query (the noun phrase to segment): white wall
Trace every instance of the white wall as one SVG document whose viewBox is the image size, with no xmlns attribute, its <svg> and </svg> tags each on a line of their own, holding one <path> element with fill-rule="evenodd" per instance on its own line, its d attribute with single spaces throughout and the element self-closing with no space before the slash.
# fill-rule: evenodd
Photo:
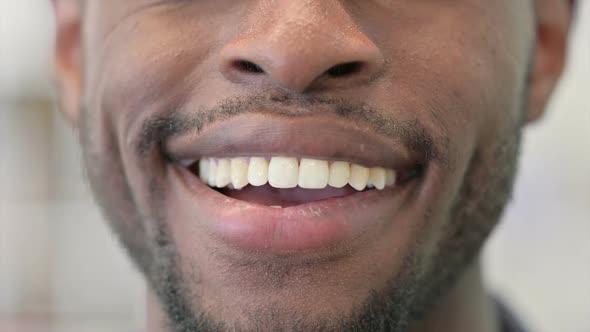
<svg viewBox="0 0 590 332">
<path fill-rule="evenodd" d="M 143 316 L 143 282 L 112 236 L 93 203 L 80 169 L 80 158 L 74 132 L 56 111 L 52 88 L 52 55 L 54 27 L 50 0 L 0 0 L 0 331 L 6 330 L 1 321 L 16 315 L 25 315 L 28 321 L 40 320 L 41 331 L 46 331 L 47 323 L 43 317 L 50 315 L 65 317 L 67 321 L 82 322 L 80 326 L 103 326 L 105 331 L 113 331 L 112 326 L 140 327 Z M 62 330 L 67 325 L 61 325 L 56 330 Z"/>
<path fill-rule="evenodd" d="M 590 331 L 590 1 L 582 0 L 577 27 L 570 49 L 569 63 L 564 77 L 551 103 L 548 113 L 542 122 L 529 128 L 525 136 L 520 174 L 517 182 L 515 196 L 501 227 L 489 243 L 486 254 L 486 265 L 489 283 L 503 295 L 531 324 L 535 331 L 552 331 L 585 332 Z"/>
<path fill-rule="evenodd" d="M 13 100 L 19 98 L 41 97 L 48 98 L 51 94 L 50 83 L 52 44 L 54 29 L 53 18 L 50 14 L 51 0 L 0 0 L 0 101 Z"/>
<path fill-rule="evenodd" d="M 49 305 L 51 288 L 49 286 L 50 261 L 53 259 L 50 240 L 47 236 L 49 225 L 46 211 L 50 208 L 49 177 L 46 167 L 49 155 L 46 144 L 50 139 L 49 121 L 52 113 L 42 111 L 46 104 L 29 102 L 18 104 L 0 104 L 0 189 L 0 312 L 16 312 L 21 310 L 42 311 Z"/>
<path fill-rule="evenodd" d="M 47 0 L 0 0 L 0 320 L 14 314 L 52 312 L 70 319 L 116 322 L 104 331 L 124 331 L 139 326 L 143 316 L 143 287 L 141 279 L 113 239 L 94 206 L 82 176 L 75 134 L 52 108 L 50 66 L 53 24 Z M 582 12 L 572 46 L 569 66 L 545 121 L 527 130 L 521 169 L 514 199 L 501 227 L 487 246 L 485 263 L 489 284 L 504 297 L 540 332 L 588 332 L 590 328 L 590 179 L 590 2 L 582 0 Z"/>
</svg>

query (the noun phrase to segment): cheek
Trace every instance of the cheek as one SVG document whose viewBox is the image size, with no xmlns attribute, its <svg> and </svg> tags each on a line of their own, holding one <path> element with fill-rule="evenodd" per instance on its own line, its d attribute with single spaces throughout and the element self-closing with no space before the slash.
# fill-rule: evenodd
<svg viewBox="0 0 590 332">
<path fill-rule="evenodd" d="M 142 125 L 144 119 L 158 112 L 170 112 L 182 100 L 188 76 L 196 73 L 197 63 L 201 62 L 208 52 L 210 42 L 201 28 L 193 27 L 188 34 L 181 24 L 173 29 L 171 19 L 164 16 L 138 15 L 122 21 L 118 25 L 104 24 L 110 28 L 103 31 L 89 31 L 85 47 L 85 88 L 84 102 L 87 114 L 84 132 L 88 135 L 86 149 L 94 152 L 88 162 L 95 166 L 101 173 L 95 178 L 101 193 L 110 204 L 104 204 L 115 210 L 117 206 L 127 216 L 113 219 L 120 221 L 138 220 L 134 215 L 138 206 L 144 212 L 150 210 L 148 193 L 154 177 L 162 173 L 160 156 L 153 156 L 148 160 L 138 160 L 131 144 L 130 135 L 138 132 L 131 127 Z M 110 193 L 122 193 L 118 197 L 105 197 Z M 128 225 L 130 229 L 141 226 L 140 224 Z M 122 207 L 121 202 L 136 204 Z"/>
<path fill-rule="evenodd" d="M 514 16 L 506 13 L 509 6 L 500 3 L 490 6 L 490 13 L 469 15 L 465 17 L 458 17 L 448 13 L 442 13 L 440 18 L 411 33 L 407 31 L 400 33 L 394 44 L 383 39 L 382 44 L 386 45 L 390 57 L 389 66 L 390 84 L 378 94 L 382 105 L 404 105 L 400 111 L 392 110 L 398 116 L 410 116 L 418 118 L 438 138 L 447 145 L 449 166 L 445 169 L 438 169 L 424 195 L 437 198 L 433 200 L 421 199 L 429 205 L 420 207 L 420 211 L 431 211 L 431 215 L 448 215 L 450 208 L 459 195 L 471 162 L 476 154 L 488 156 L 497 148 L 499 139 L 517 122 L 522 110 L 522 102 L 528 56 L 524 35 L 514 35 L 514 31 L 519 31 L 515 20 L 505 18 Z M 427 244 L 424 250 L 428 251 L 445 230 L 449 222 L 443 218 L 424 225 L 425 229 L 431 227 L 430 232 L 424 237 Z M 477 17 L 480 22 L 469 22 L 470 17 Z M 495 160 L 489 158 L 488 163 L 494 164 Z M 397 31 L 405 31 L 401 25 Z"/>
<path fill-rule="evenodd" d="M 413 15 L 405 12 L 390 23 L 394 28 L 386 29 L 384 25 L 374 34 L 389 56 L 390 72 L 394 85 L 393 89 L 406 89 L 405 94 L 415 95 L 415 99 L 421 99 L 422 107 L 436 113 L 424 115 L 435 119 L 451 134 L 457 131 L 462 132 L 457 138 L 467 139 L 482 135 L 487 136 L 493 132 L 493 127 L 506 120 L 513 120 L 519 111 L 528 58 L 527 41 L 531 32 L 523 26 L 530 25 L 530 9 L 524 1 L 493 1 L 459 0 L 450 4 L 423 3 L 415 6 Z M 436 16 L 432 15 L 436 7 Z"/>
<path fill-rule="evenodd" d="M 172 13 L 153 10 L 145 13 L 138 13 L 123 20 L 109 33 L 103 33 L 104 37 L 98 42 L 96 37 L 87 39 L 95 41 L 95 45 L 87 45 L 86 101 L 94 108 L 115 118 L 114 122 L 123 126 L 120 130 L 127 130 L 129 126 L 145 115 L 171 111 L 185 99 L 186 95 L 194 91 L 194 83 L 203 73 L 203 69 L 214 65 L 206 63 L 212 44 L 211 35 L 207 33 L 211 28 L 201 27 L 198 23 L 182 20 Z"/>
</svg>

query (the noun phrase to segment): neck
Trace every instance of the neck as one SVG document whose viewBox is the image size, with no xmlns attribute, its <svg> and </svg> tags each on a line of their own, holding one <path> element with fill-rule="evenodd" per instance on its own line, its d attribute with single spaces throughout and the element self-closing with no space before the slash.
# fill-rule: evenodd
<svg viewBox="0 0 590 332">
<path fill-rule="evenodd" d="M 464 274 L 454 287 L 442 298 L 426 318 L 425 320 L 418 323 L 411 329 L 411 332 L 426 332 L 443 331 L 466 332 L 476 331 L 483 332 L 496 332 L 500 331 L 497 314 L 496 307 L 484 288 L 480 262 L 478 260 L 466 270 Z"/>
<path fill-rule="evenodd" d="M 170 332 L 166 324 L 167 320 L 158 300 L 152 289 L 148 286 L 146 299 L 147 303 L 146 312 L 146 332 Z"/>
<path fill-rule="evenodd" d="M 424 321 L 419 322 L 412 327 L 411 332 L 430 332 L 441 331 L 470 332 L 474 331 L 485 332 L 498 332 L 499 330 L 496 308 L 484 289 L 479 260 L 469 268 L 458 282 L 438 303 Z M 147 303 L 147 332 L 169 332 L 165 324 L 166 318 L 154 293 L 148 288 Z"/>
</svg>

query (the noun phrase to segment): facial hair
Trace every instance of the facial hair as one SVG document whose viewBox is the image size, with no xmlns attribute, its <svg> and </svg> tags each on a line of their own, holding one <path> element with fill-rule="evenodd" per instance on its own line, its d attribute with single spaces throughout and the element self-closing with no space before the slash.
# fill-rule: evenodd
<svg viewBox="0 0 590 332">
<path fill-rule="evenodd" d="M 177 332 L 208 331 L 380 331 L 403 332 L 414 322 L 423 319 L 433 306 L 456 282 L 463 272 L 477 257 L 484 242 L 498 221 L 511 193 L 516 168 L 522 121 L 516 121 L 501 133 L 494 146 L 486 151 L 476 151 L 471 160 L 459 192 L 448 214 L 442 239 L 437 243 L 436 255 L 427 259 L 416 254 L 417 250 L 408 250 L 412 255 L 404 258 L 402 268 L 388 283 L 384 290 L 372 289 L 367 300 L 357 305 L 351 313 L 337 317 L 316 317 L 312 319 L 270 309 L 251 313 L 248 326 L 219 321 L 194 304 L 200 302 L 193 290 L 195 281 L 181 273 L 182 255 L 178 251 L 163 214 L 165 198 L 159 178 L 151 178 L 150 197 L 153 208 L 151 212 L 141 211 L 134 200 L 130 187 L 124 177 L 114 181 L 122 190 L 112 193 L 113 184 L 104 180 L 109 177 L 117 179 L 116 173 L 122 177 L 125 173 L 113 133 L 105 133 L 102 138 L 103 149 L 111 149 L 109 155 L 96 148 L 98 136 L 93 131 L 93 123 L 98 119 L 86 108 L 82 112 L 80 139 L 88 178 L 97 200 L 114 231 L 157 295 L 167 316 L 169 330 Z M 178 122 L 171 117 L 166 121 L 154 121 L 144 130 L 143 144 L 138 144 L 138 154 L 149 153 L 150 147 L 159 145 L 167 136 L 188 128 L 179 128 L 188 125 L 199 128 L 203 124 L 184 120 Z M 232 100 L 222 105 L 230 116 L 233 108 L 253 109 L 259 98 L 251 98 L 246 101 Z M 428 148 L 432 158 L 444 157 L 444 153 L 430 146 L 431 141 L 414 134 L 414 144 L 423 150 Z M 348 112 L 350 116 L 367 116 L 367 108 L 346 105 L 335 109 Z M 387 127 L 390 123 L 381 118 L 372 125 Z M 397 129 L 406 132 L 418 132 L 417 128 L 403 127 Z M 224 114 L 220 109 L 206 114 Z M 294 102 L 289 100 L 275 101 L 281 103 Z M 280 317 L 290 317 L 287 321 Z"/>
</svg>

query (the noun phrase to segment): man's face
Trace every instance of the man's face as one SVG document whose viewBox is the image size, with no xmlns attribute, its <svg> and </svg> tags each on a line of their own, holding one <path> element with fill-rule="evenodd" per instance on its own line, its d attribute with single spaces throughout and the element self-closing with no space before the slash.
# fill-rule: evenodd
<svg viewBox="0 0 590 332">
<path fill-rule="evenodd" d="M 175 331 L 228 329 L 297 330 L 403 330 L 413 321 L 420 318 L 454 283 L 474 258 L 495 224 L 510 194 L 522 124 L 531 116 L 529 104 L 536 51 L 534 5 L 529 1 L 497 0 L 416 1 L 256 0 L 178 1 L 106 0 L 86 2 L 82 10 L 83 72 L 77 122 L 90 184 L 109 221 L 151 284 Z"/>
</svg>

